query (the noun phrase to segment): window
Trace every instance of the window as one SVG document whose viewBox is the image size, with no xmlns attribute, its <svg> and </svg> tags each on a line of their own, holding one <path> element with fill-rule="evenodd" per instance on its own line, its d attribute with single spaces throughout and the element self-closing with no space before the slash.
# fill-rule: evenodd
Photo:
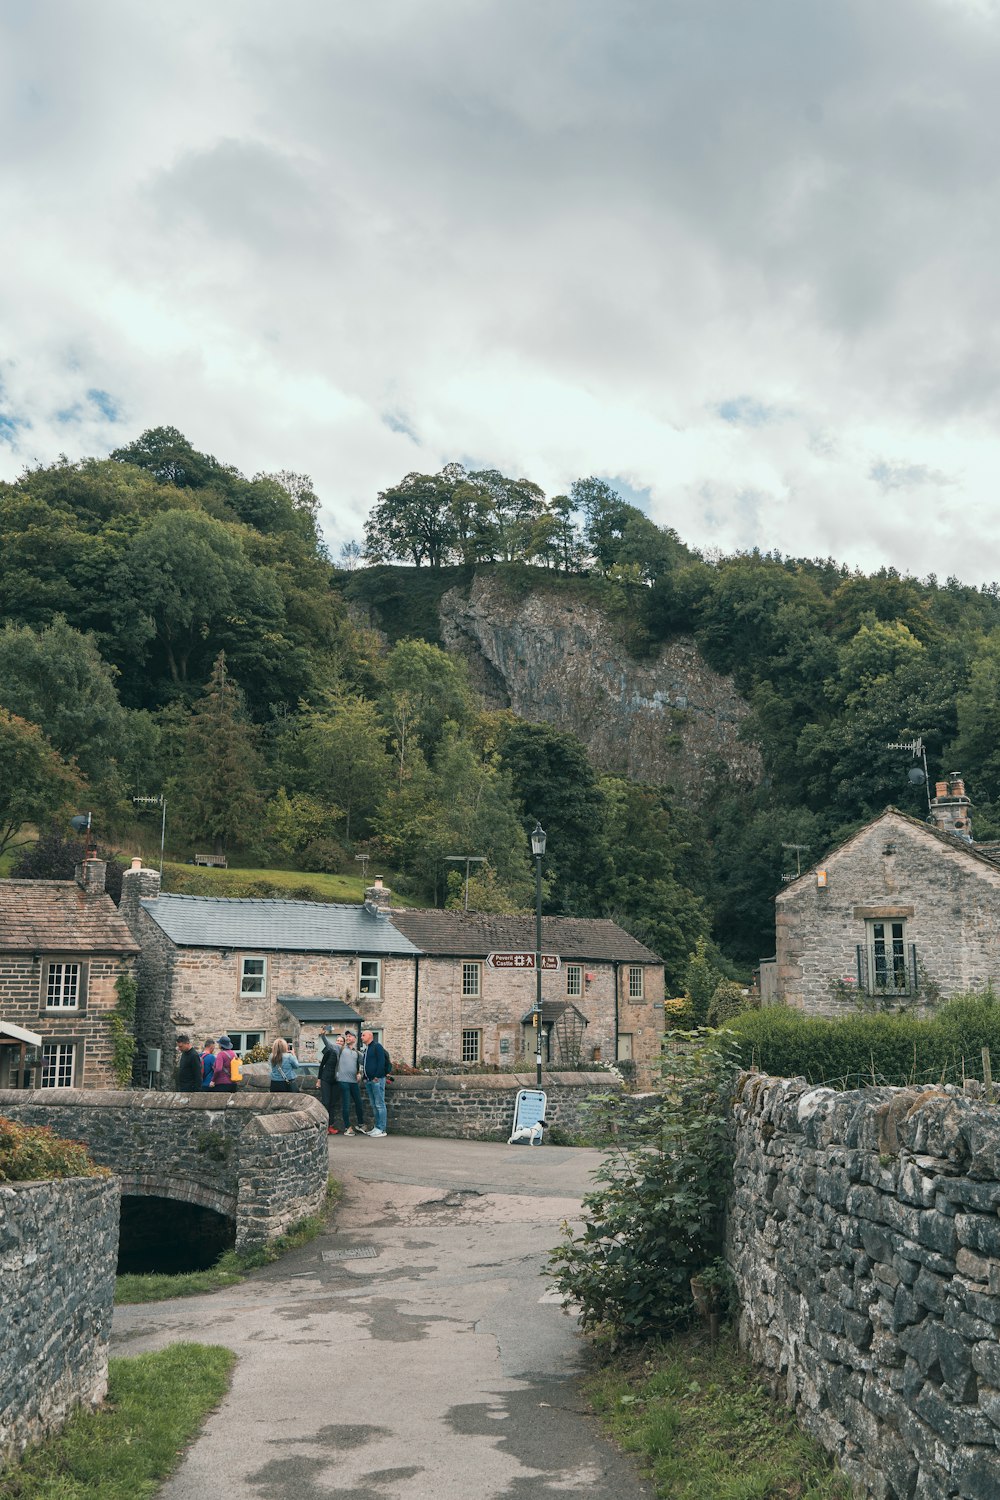
<svg viewBox="0 0 1000 1500">
<path fill-rule="evenodd" d="M 76 1044 L 71 1042 L 43 1043 L 39 1087 L 44 1088 L 72 1087 L 74 1080 Z"/>
<path fill-rule="evenodd" d="M 866 923 L 869 978 L 869 992 L 874 995 L 883 994 L 906 995 L 909 990 L 906 959 L 905 924 L 903 920 L 872 920 Z"/>
<path fill-rule="evenodd" d="M 481 992 L 480 977 L 480 964 L 476 962 L 462 962 L 462 997 L 479 997 Z"/>
<path fill-rule="evenodd" d="M 639 967 L 628 967 L 628 999 L 642 1000 L 643 996 L 643 969 Z"/>
<path fill-rule="evenodd" d="M 630 1061 L 633 1056 L 633 1034 L 620 1032 L 618 1036 L 617 1061 Z"/>
<path fill-rule="evenodd" d="M 570 963 L 566 968 L 566 996 L 580 996 L 582 992 L 582 966 Z"/>
<path fill-rule="evenodd" d="M 223 1034 L 228 1035 L 233 1045 L 233 1051 L 242 1054 L 250 1050 L 255 1046 L 263 1044 L 265 1036 L 265 1031 L 240 1031 L 229 1028 Z"/>
<path fill-rule="evenodd" d="M 76 1010 L 79 1005 L 81 990 L 81 967 L 80 963 L 58 962 L 49 962 L 46 969 L 45 988 L 45 1009 Z"/>
<path fill-rule="evenodd" d="M 381 998 L 381 960 L 375 959 L 359 959 L 359 994 L 371 998 Z"/>
<path fill-rule="evenodd" d="M 263 996 L 266 991 L 266 959 L 262 957 L 243 957 L 240 961 L 240 993 L 241 997 Z"/>
<path fill-rule="evenodd" d="M 481 1059 L 481 1032 L 476 1029 L 463 1029 L 462 1034 L 462 1055 L 461 1059 L 463 1063 L 478 1063 Z"/>
</svg>

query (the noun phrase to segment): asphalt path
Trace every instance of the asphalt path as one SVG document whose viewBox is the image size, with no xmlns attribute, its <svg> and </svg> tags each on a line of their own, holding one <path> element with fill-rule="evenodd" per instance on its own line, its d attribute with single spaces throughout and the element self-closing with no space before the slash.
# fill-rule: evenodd
<svg viewBox="0 0 1000 1500">
<path fill-rule="evenodd" d="M 578 1379 L 589 1366 L 586 1345 L 541 1269 L 565 1219 L 576 1220 L 600 1153 L 581 1148 L 523 1147 L 390 1136 L 380 1140 L 331 1138 L 331 1171 L 344 1184 L 344 1196 L 326 1234 L 235 1288 L 207 1296 L 115 1309 L 112 1353 L 135 1354 L 183 1339 L 228 1345 L 239 1355 L 231 1391 L 161 1492 L 165 1500 L 202 1500 L 210 1493 L 234 1500 L 552 1500 L 585 1495 L 597 1500 L 628 1500 L 653 1494 L 627 1459 L 603 1438 L 584 1406 Z"/>
</svg>

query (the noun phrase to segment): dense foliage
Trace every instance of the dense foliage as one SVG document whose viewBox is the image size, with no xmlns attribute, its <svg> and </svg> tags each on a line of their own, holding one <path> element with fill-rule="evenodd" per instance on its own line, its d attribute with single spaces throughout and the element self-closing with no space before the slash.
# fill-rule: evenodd
<svg viewBox="0 0 1000 1500">
<path fill-rule="evenodd" d="M 727 1023 L 743 1064 L 774 1076 L 803 1076 L 811 1083 L 853 1088 L 875 1083 L 901 1086 L 912 1083 L 962 1082 L 966 1078 L 982 1078 L 982 1047 L 988 1047 L 1000 1073 L 1000 1002 L 992 993 L 955 998 L 927 1019 L 888 1013 L 860 1013 L 833 1020 L 810 1018 L 783 1006 L 744 1012 Z"/>
<path fill-rule="evenodd" d="M 377 496 L 366 529 L 365 569 L 356 543 L 333 566 L 316 527 L 318 500 L 307 477 L 286 471 L 252 477 L 197 450 L 174 428 L 156 428 L 102 460 L 56 463 L 0 485 L 0 853 L 32 826 L 64 829 L 68 813 L 91 807 L 104 842 L 124 842 L 135 825 L 132 796 L 167 796 L 169 844 L 185 858 L 201 846 L 313 872 L 355 871 L 355 855 L 371 853 L 412 899 L 460 901 L 461 884 L 444 857 L 467 852 L 487 856 L 469 887 L 473 906 L 502 912 L 532 904 L 532 870 L 525 835 L 537 817 L 550 833 L 544 901 L 548 912 L 613 916 L 666 958 L 668 985 L 678 993 L 698 938 L 712 939 L 717 982 L 730 960 L 745 966 L 773 950 L 773 895 L 795 863 L 786 845 L 801 845 L 810 860 L 889 802 L 923 816 L 925 790 L 907 783 L 908 757 L 886 745 L 922 734 L 933 773 L 959 766 L 973 791 L 977 836 L 1000 834 L 1000 608 L 997 588 L 907 578 L 888 568 L 869 578 L 833 563 L 760 553 L 702 557 L 596 477 L 577 479 L 567 494 L 547 498 L 531 480 L 450 464 L 435 475 L 413 473 Z M 459 660 L 440 649 L 437 605 L 446 588 L 466 589 L 478 568 L 493 568 L 510 591 L 563 590 L 595 602 L 638 657 L 680 633 L 693 636 L 710 665 L 731 676 L 752 707 L 745 731 L 760 747 L 765 773 L 757 788 L 733 787 L 721 767 L 707 766 L 700 806 L 681 806 L 671 790 L 596 775 L 571 733 L 484 709 Z"/>
<path fill-rule="evenodd" d="M 0 1116 L 0 1182 L 15 1182 L 86 1176 L 107 1175 L 107 1169 L 95 1166 L 83 1144 L 57 1137 L 49 1127 L 25 1126 Z"/>
<path fill-rule="evenodd" d="M 730 1164 L 726 1117 L 733 1076 L 733 1060 L 727 1032 L 695 1032 L 667 1058 L 661 1092 L 636 1097 L 626 1114 L 614 1100 L 616 1142 L 595 1174 L 599 1186 L 584 1198 L 585 1222 L 579 1234 L 567 1226 L 562 1244 L 550 1256 L 550 1274 L 562 1294 L 579 1305 L 583 1327 L 608 1331 L 616 1341 L 626 1342 L 661 1333 L 692 1317 L 691 1277 L 714 1267 L 722 1251 L 723 1211 Z"/>
</svg>

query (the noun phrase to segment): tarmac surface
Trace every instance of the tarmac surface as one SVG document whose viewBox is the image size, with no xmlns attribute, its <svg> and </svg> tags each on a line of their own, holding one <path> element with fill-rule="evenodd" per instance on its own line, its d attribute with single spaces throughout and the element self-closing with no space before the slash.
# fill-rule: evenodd
<svg viewBox="0 0 1000 1500">
<path fill-rule="evenodd" d="M 112 1353 L 141 1353 L 182 1339 L 227 1345 L 239 1354 L 231 1390 L 160 1494 L 163 1500 L 202 1500 L 208 1494 L 244 1500 L 538 1500 L 586 1495 L 596 1500 L 629 1500 L 653 1495 L 629 1460 L 604 1439 L 585 1409 L 578 1382 L 587 1365 L 587 1347 L 541 1270 L 565 1219 L 576 1219 L 600 1154 L 590 1150 L 390 1137 L 381 1140 L 335 1137 L 330 1140 L 331 1169 L 345 1193 L 324 1235 L 234 1288 L 211 1295 L 115 1309 Z"/>
</svg>

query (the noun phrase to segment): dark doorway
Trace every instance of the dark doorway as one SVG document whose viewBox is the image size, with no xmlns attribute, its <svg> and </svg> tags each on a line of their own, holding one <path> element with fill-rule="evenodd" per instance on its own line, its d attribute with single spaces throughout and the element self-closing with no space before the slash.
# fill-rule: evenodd
<svg viewBox="0 0 1000 1500">
<path fill-rule="evenodd" d="M 118 1273 L 178 1273 L 207 1269 L 235 1244 L 235 1222 L 224 1215 L 202 1206 L 159 1197 L 123 1196 L 121 1202 L 120 1236 Z"/>
</svg>

